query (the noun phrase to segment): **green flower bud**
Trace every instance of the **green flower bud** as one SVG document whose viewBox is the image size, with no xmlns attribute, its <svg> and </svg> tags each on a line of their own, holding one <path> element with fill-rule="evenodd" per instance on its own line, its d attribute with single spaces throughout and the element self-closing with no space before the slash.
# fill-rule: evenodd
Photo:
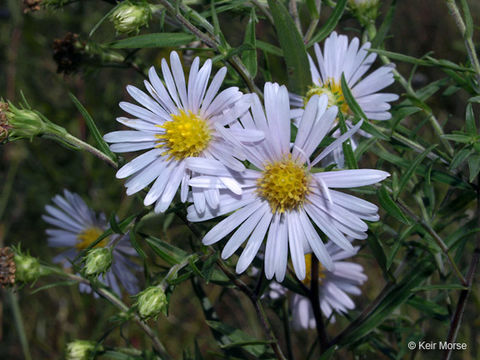
<svg viewBox="0 0 480 360">
<path fill-rule="evenodd" d="M 162 288 L 156 286 L 152 286 L 144 290 L 137 295 L 137 301 L 136 305 L 140 316 L 143 319 L 153 318 L 157 318 L 159 314 L 166 311 L 167 300 L 164 292 Z"/>
<path fill-rule="evenodd" d="M 380 0 L 349 0 L 350 9 L 355 16 L 361 24 L 365 26 L 372 22 L 377 18 L 378 14 L 378 9 L 380 4 Z"/>
<path fill-rule="evenodd" d="M 76 340 L 67 344 L 66 355 L 66 360 L 87 360 L 91 359 L 96 349 L 101 351 L 102 347 L 97 345 L 94 341 L 80 340 Z"/>
<path fill-rule="evenodd" d="M 47 134 L 57 135 L 61 136 L 66 134 L 66 130 L 52 123 L 41 114 L 38 112 L 29 108 L 20 107 L 18 108 L 11 103 L 0 102 L 0 140 L 8 136 L 8 140 L 31 139 L 36 136 Z"/>
<path fill-rule="evenodd" d="M 85 263 L 84 272 L 86 276 L 93 276 L 98 275 L 107 271 L 110 267 L 112 263 L 112 253 L 110 249 L 106 247 L 102 247 L 100 248 L 94 248 L 88 252 L 85 258 Z"/>
<path fill-rule="evenodd" d="M 111 15 L 110 20 L 112 21 L 117 32 L 121 34 L 138 33 L 141 27 L 148 26 L 148 23 L 152 15 L 152 11 L 150 6 L 147 2 L 143 1 L 137 3 L 133 3 L 127 0 L 121 3 Z"/>
<path fill-rule="evenodd" d="M 15 280 L 19 282 L 27 283 L 36 281 L 44 272 L 37 258 L 35 258 L 27 254 L 23 254 L 19 252 L 17 252 L 14 257 L 16 267 Z"/>
</svg>

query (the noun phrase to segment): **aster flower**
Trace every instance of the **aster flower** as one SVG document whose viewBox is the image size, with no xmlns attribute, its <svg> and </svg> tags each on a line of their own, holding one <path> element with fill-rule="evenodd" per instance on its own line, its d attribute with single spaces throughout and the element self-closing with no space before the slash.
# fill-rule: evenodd
<svg viewBox="0 0 480 360">
<path fill-rule="evenodd" d="M 85 249 L 108 229 L 108 223 L 103 213 L 97 214 L 89 208 L 80 196 L 65 190 L 63 196 L 57 195 L 51 199 L 54 205 L 45 205 L 46 215 L 42 216 L 43 220 L 54 227 L 46 230 L 48 237 L 48 245 L 52 247 L 63 247 L 68 249 L 55 257 L 53 261 L 68 267 L 79 252 Z M 99 242 L 95 247 L 111 247 L 113 258 L 112 267 L 104 274 L 98 278 L 110 287 L 117 293 L 121 293 L 118 282 L 119 280 L 129 294 L 138 292 L 138 281 L 132 272 L 138 271 L 140 267 L 127 258 L 136 255 L 136 251 L 131 247 L 128 234 L 124 235 L 115 234 Z M 89 285 L 81 284 L 80 291 L 91 292 Z"/>
<path fill-rule="evenodd" d="M 351 299 L 349 295 L 360 295 L 361 291 L 359 287 L 367 280 L 367 276 L 363 272 L 363 267 L 356 263 L 344 261 L 346 259 L 356 254 L 358 248 L 356 247 L 354 252 L 348 252 L 340 248 L 332 242 L 328 242 L 326 246 L 328 253 L 331 255 L 333 263 L 333 270 L 329 271 L 319 264 L 318 282 L 320 307 L 325 317 L 335 321 L 334 313 L 345 313 L 355 308 L 355 304 Z M 315 328 L 316 326 L 313 310 L 309 299 L 299 294 L 294 294 L 292 298 L 292 315 L 294 328 L 299 329 Z M 305 258 L 307 270 L 307 276 L 303 282 L 309 287 L 311 280 L 311 254 L 306 254 Z M 278 288 L 274 290 L 278 293 Z"/>
<path fill-rule="evenodd" d="M 236 272 L 241 273 L 249 266 L 267 235 L 265 253 L 265 274 L 269 280 L 275 275 L 279 282 L 285 277 L 289 248 L 295 273 L 300 280 L 305 278 L 304 248 L 310 247 L 323 265 L 330 270 L 333 264 L 323 242 L 314 225 L 343 249 L 353 251 L 352 246 L 346 235 L 356 239 L 366 238 L 367 225 L 363 220 L 378 221 L 377 206 L 353 196 L 331 189 L 359 187 L 376 183 L 390 175 L 381 170 L 358 170 L 326 171 L 312 168 L 354 133 L 362 123 L 359 123 L 328 146 L 311 162 L 310 158 L 324 137 L 330 130 L 337 115 L 337 107 L 333 106 L 327 109 L 328 97 L 314 95 L 307 104 L 294 143 L 290 144 L 289 98 L 287 88 L 269 82 L 265 86 L 265 113 L 256 95 L 250 112 L 243 115 L 240 120 L 246 129 L 255 128 L 264 131 L 265 139 L 254 147 L 243 147 L 247 160 L 255 167 L 236 174 L 233 179 L 237 182 L 240 189 L 235 195 L 217 178 L 229 176 L 228 168 L 208 159 L 197 159 L 188 166 L 203 176 L 194 177 L 190 182 L 193 188 L 221 188 L 219 209 L 208 208 L 201 214 L 192 206 L 188 208 L 188 220 L 195 222 L 208 220 L 234 211 L 205 235 L 202 243 L 209 245 L 216 243 L 235 230 L 223 249 L 222 258 L 229 258 L 248 239 L 247 243 L 237 263 Z"/>
<path fill-rule="evenodd" d="M 323 54 L 318 44 L 314 45 L 318 66 L 309 55 L 310 69 L 313 85 L 305 96 L 291 94 L 292 106 L 299 108 L 291 112 L 294 119 L 300 119 L 303 109 L 311 96 L 324 94 L 328 96 L 330 106 L 335 105 L 346 117 L 351 113 L 342 92 L 341 81 L 342 74 L 344 74 L 347 84 L 357 102 L 369 120 L 387 120 L 391 118 L 389 103 L 398 99 L 398 95 L 390 93 L 380 93 L 379 91 L 394 83 L 393 72 L 394 65 L 384 65 L 365 77 L 364 76 L 374 63 L 378 54 L 367 52 L 371 45 L 368 41 L 359 48 L 360 40 L 355 37 L 349 44 L 347 36 L 333 32 L 325 41 Z"/>
<path fill-rule="evenodd" d="M 191 66 L 187 84 L 185 78 L 180 60 L 176 52 L 172 52 L 170 57 L 171 71 L 166 60 L 162 59 L 162 70 L 165 87 L 152 66 L 149 72 L 149 81 L 144 82 L 150 96 L 133 86 L 127 86 L 127 91 L 141 106 L 125 102 L 119 103 L 122 109 L 132 115 L 134 119 L 119 117 L 117 121 L 135 130 L 117 131 L 105 135 L 104 139 L 112 144 L 111 150 L 118 153 L 150 149 L 123 166 L 116 174 L 117 178 L 129 178 L 125 184 L 127 188 L 127 195 L 132 195 L 154 182 L 144 200 L 146 207 L 156 202 L 154 212 L 164 212 L 169 206 L 179 186 L 181 202 L 185 202 L 188 194 L 188 182 L 192 174 L 186 165 L 186 160 L 192 157 L 215 159 L 220 161 L 234 171 L 244 170 L 244 165 L 233 156 L 237 153 L 230 144 L 225 141 L 223 133 L 230 132 L 236 137 L 247 142 L 262 138 L 261 132 L 255 130 L 247 131 L 229 129 L 224 127 L 236 120 L 239 114 L 245 111 L 249 105 L 237 87 L 230 87 L 217 94 L 226 74 L 226 68 L 221 68 L 214 77 L 209 86 L 207 86 L 212 66 L 210 58 L 199 70 L 199 57 L 195 58 Z M 193 200 L 199 211 L 203 210 L 207 203 L 212 207 L 218 206 L 218 190 L 212 189 L 204 191 L 198 189 L 193 192 Z"/>
</svg>

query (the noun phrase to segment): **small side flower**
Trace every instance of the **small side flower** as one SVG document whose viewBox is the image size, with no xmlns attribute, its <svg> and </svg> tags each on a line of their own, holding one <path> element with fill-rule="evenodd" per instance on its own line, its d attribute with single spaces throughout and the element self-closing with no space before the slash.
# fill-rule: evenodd
<svg viewBox="0 0 480 360">
<path fill-rule="evenodd" d="M 95 248 L 89 251 L 85 258 L 85 263 L 84 272 L 86 276 L 95 276 L 106 273 L 110 268 L 112 264 L 113 258 L 111 250 L 107 246 L 102 248 Z"/>
<path fill-rule="evenodd" d="M 138 33 L 141 27 L 148 27 L 148 24 L 152 16 L 152 11 L 150 5 L 145 1 L 133 2 L 129 1 L 121 2 L 111 15 L 110 19 L 114 26 L 117 33 L 122 34 Z"/>
</svg>

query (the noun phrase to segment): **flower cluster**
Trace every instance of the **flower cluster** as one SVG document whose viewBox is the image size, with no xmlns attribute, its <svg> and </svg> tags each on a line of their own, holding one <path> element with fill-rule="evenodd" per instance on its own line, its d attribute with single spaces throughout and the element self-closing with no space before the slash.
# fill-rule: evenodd
<svg viewBox="0 0 480 360">
<path fill-rule="evenodd" d="M 364 78 L 376 55 L 368 53 L 369 42 L 360 47 L 357 37 L 349 45 L 347 38 L 333 33 L 325 42 L 324 52 L 315 44 L 318 68 L 310 57 L 312 87 L 302 96 L 289 93 L 286 87 L 270 82 L 265 84 L 263 104 L 257 94 L 243 94 L 234 86 L 220 91 L 227 69 L 222 67 L 209 82 L 213 63 L 208 59 L 201 67 L 199 57 L 193 59 L 187 79 L 177 52 L 170 53 L 170 67 L 164 58 L 161 64 L 161 77 L 151 68 L 144 83 L 147 93 L 133 86 L 127 86 L 127 91 L 139 105 L 121 101 L 120 106 L 131 117 L 119 117 L 116 121 L 132 129 L 110 132 L 104 136 L 113 152 L 122 153 L 144 151 L 117 171 L 116 178 L 124 179 L 127 196 L 145 190 L 144 205 L 152 205 L 156 213 L 166 212 L 179 190 L 179 201 L 194 203 L 187 208 L 187 221 L 201 222 L 224 216 L 203 238 L 204 245 L 211 245 L 229 237 L 220 256 L 228 259 L 245 244 L 237 262 L 236 271 L 242 274 L 257 255 L 264 259 L 265 277 L 281 282 L 285 278 L 290 258 L 296 277 L 306 283 L 310 283 L 312 255 L 320 261 L 319 284 L 322 290 L 321 307 L 326 316 L 354 308 L 348 294 L 356 294 L 366 278 L 360 265 L 340 261 L 358 251 L 351 242 L 367 237 L 368 221 L 378 221 L 378 209 L 376 205 L 339 190 L 376 184 L 390 175 L 386 172 L 374 169 L 343 169 L 342 143 L 352 138 L 362 125 L 362 121 L 354 122 L 340 85 L 343 74 L 354 97 L 370 120 L 388 120 L 390 104 L 398 95 L 377 92 L 393 82 L 392 67 L 384 66 Z M 136 281 L 130 270 L 136 267 L 125 257 L 134 253 L 127 243 L 126 236 L 112 235 L 108 238 L 101 237 L 107 228 L 104 216 L 97 217 L 76 194 L 65 191 L 64 197 L 58 195 L 52 200 L 56 206 L 47 206 L 44 220 L 58 228 L 47 230 L 50 246 L 70 246 L 68 251 L 56 257 L 54 261 L 71 260 L 82 250 L 93 247 L 110 247 L 111 251 L 90 251 L 85 271 L 90 275 L 104 274 L 102 279 L 119 292 L 116 276 L 131 293 L 136 292 Z M 348 130 L 342 134 L 337 126 L 339 111 L 348 122 Z M 323 149 L 319 146 L 328 135 L 335 140 Z M 325 166 L 326 160 L 333 157 L 337 167 Z M 301 309 L 304 299 L 295 297 L 293 301 Z M 303 326 L 310 326 L 312 322 L 305 322 L 302 314 L 298 319 Z M 299 128 L 293 133 L 292 123 Z"/>
</svg>

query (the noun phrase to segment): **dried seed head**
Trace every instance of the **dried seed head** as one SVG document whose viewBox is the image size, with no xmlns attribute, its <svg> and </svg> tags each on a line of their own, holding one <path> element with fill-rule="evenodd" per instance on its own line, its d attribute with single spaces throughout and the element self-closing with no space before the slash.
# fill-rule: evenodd
<svg viewBox="0 0 480 360">
<path fill-rule="evenodd" d="M 0 248 L 0 285 L 2 288 L 8 286 L 12 286 L 15 284 L 15 280 L 16 266 L 14 260 L 14 255 L 9 247 Z"/>
<path fill-rule="evenodd" d="M 53 57 L 57 65 L 57 73 L 63 73 L 67 75 L 77 71 L 82 63 L 84 53 L 83 52 L 84 46 L 78 39 L 78 35 L 70 32 L 62 39 L 55 39 L 53 43 Z"/>
</svg>

